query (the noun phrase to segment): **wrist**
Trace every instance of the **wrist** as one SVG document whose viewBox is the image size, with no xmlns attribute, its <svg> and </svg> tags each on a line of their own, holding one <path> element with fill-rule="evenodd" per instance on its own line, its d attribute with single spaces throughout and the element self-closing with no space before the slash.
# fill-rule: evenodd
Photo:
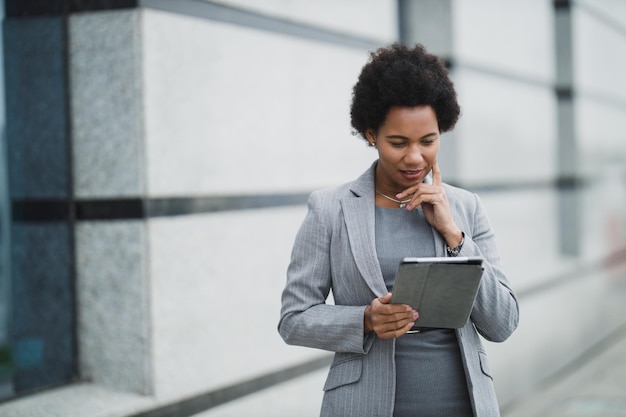
<svg viewBox="0 0 626 417">
<path fill-rule="evenodd" d="M 448 242 L 447 244 L 446 251 L 448 256 L 453 257 L 454 257 L 458 256 L 461 250 L 464 243 L 464 236 L 465 238 L 464 232 L 460 231 L 460 236 L 461 236 L 460 240 L 453 240 L 459 243 L 455 244 L 457 245 L 451 246 Z"/>
<path fill-rule="evenodd" d="M 364 334 L 368 333 L 372 331 L 373 331 L 373 327 L 371 319 L 371 305 L 369 305 L 365 308 L 364 312 L 364 316 L 363 320 L 364 326 Z"/>
<path fill-rule="evenodd" d="M 445 234 L 443 234 L 444 240 L 446 241 L 446 245 L 451 248 L 453 248 L 461 244 L 461 243 L 464 238 L 464 234 L 460 229 L 456 228 L 455 229 Z"/>
</svg>

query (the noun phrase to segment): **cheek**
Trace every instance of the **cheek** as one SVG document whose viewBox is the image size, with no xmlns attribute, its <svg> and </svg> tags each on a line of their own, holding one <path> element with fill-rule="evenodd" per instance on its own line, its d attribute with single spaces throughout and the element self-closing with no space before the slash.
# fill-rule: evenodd
<svg viewBox="0 0 626 417">
<path fill-rule="evenodd" d="M 434 160 L 436 160 L 438 153 L 439 149 L 438 145 L 437 147 L 434 147 L 428 151 L 428 159 L 434 162 Z"/>
<path fill-rule="evenodd" d="M 395 152 L 391 149 L 384 149 L 383 151 L 379 150 L 378 154 L 380 159 L 383 160 L 390 162 L 396 161 L 398 159 L 397 152 Z"/>
</svg>

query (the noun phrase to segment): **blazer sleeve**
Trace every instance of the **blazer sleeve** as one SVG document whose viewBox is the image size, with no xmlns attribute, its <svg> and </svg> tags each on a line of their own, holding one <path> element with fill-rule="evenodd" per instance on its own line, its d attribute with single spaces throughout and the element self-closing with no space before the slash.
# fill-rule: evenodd
<svg viewBox="0 0 626 417">
<path fill-rule="evenodd" d="M 324 214 L 322 207 L 328 208 L 329 204 L 324 204 L 324 200 L 330 197 L 315 192 L 310 195 L 308 203 L 308 211 L 296 236 L 287 273 L 287 280 L 282 295 L 281 317 L 277 329 L 286 343 L 338 352 L 367 353 L 373 341 L 371 335 L 364 335 L 363 320 L 365 306 L 331 305 L 326 303 L 332 284 L 330 253 L 331 228 L 329 224 L 329 214 Z"/>
<path fill-rule="evenodd" d="M 471 316 L 471 320 L 479 333 L 486 339 L 493 342 L 501 342 L 507 339 L 517 327 L 519 319 L 519 308 L 516 296 L 510 285 L 506 276 L 502 270 L 501 262 L 496 245 L 494 233 L 492 229 L 485 210 L 478 196 L 474 194 L 475 207 L 469 233 L 466 232 L 465 242 L 458 256 L 481 256 L 485 259 L 483 275 Z"/>
</svg>

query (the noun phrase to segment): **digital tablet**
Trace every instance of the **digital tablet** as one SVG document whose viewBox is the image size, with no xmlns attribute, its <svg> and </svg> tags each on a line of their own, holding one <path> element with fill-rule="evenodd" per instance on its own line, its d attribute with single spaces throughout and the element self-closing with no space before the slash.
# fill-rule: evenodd
<svg viewBox="0 0 626 417">
<path fill-rule="evenodd" d="M 444 328 L 454 329 L 463 327 L 468 320 L 479 288 L 483 270 L 481 257 L 443 257 L 439 258 L 404 258 L 398 268 L 392 292 L 391 304 L 408 304 L 420 313 L 415 323 L 415 327 Z"/>
</svg>

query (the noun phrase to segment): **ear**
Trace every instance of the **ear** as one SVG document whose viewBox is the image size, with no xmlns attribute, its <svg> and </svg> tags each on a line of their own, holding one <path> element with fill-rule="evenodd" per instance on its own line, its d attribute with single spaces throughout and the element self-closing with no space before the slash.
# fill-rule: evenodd
<svg viewBox="0 0 626 417">
<path fill-rule="evenodd" d="M 376 137 L 372 129 L 367 129 L 365 133 L 366 134 L 366 138 L 371 146 L 375 146 L 376 144 Z"/>
</svg>

